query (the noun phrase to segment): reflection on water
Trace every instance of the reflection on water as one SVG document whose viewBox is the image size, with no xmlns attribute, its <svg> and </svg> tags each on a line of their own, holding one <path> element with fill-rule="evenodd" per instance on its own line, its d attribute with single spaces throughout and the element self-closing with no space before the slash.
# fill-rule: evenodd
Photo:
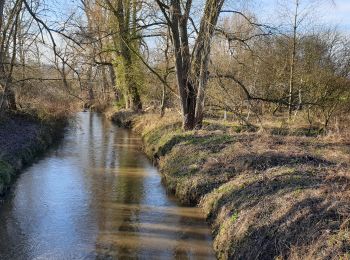
<svg viewBox="0 0 350 260">
<path fill-rule="evenodd" d="M 12 191 L 0 206 L 0 259 L 207 259 L 214 259 L 211 247 L 210 233 L 198 209 L 179 206 L 174 199 L 167 195 L 157 172 L 140 150 L 140 140 L 128 131 L 116 127 L 99 115 L 92 113 L 80 113 L 77 117 L 78 125 L 68 131 L 62 145 L 52 151 L 44 158 L 26 170 L 17 181 Z"/>
</svg>

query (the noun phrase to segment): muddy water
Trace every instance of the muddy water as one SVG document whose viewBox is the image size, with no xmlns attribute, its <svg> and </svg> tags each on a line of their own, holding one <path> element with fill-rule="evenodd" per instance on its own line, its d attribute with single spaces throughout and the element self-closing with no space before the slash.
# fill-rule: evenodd
<svg viewBox="0 0 350 260">
<path fill-rule="evenodd" d="M 173 198 L 167 195 L 157 171 L 141 151 L 139 139 L 130 132 L 116 127 L 99 115 L 92 113 L 79 113 L 76 126 L 68 130 L 62 144 L 29 168 L 20 176 L 11 192 L 0 204 L 0 259 L 164 259 L 214 259 L 211 243 L 210 232 L 198 209 L 179 206 Z"/>
</svg>

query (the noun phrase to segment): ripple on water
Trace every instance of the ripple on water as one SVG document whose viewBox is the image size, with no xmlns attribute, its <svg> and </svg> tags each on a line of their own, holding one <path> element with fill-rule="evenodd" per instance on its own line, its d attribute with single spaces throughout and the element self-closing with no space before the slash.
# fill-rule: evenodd
<svg viewBox="0 0 350 260">
<path fill-rule="evenodd" d="M 77 117 L 78 127 L 73 127 L 68 130 L 62 144 L 49 152 L 47 156 L 26 170 L 18 179 L 12 191 L 0 205 L 0 259 L 171 259 L 214 259 L 210 232 L 199 209 L 179 206 L 175 200 L 167 195 L 157 171 L 141 151 L 141 140 L 128 131 L 118 128 L 98 114 L 92 113 L 79 113 Z"/>
</svg>

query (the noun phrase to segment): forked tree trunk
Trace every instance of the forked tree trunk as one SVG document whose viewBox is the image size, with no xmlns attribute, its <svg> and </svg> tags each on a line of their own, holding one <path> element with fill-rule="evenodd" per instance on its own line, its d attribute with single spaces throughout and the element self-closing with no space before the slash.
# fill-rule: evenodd
<svg viewBox="0 0 350 260">
<path fill-rule="evenodd" d="M 193 130 L 197 124 L 201 128 L 203 118 L 205 94 L 207 82 L 210 51 L 211 42 L 218 19 L 224 0 L 207 0 L 206 2 L 203 16 L 201 20 L 200 30 L 197 37 L 194 48 L 194 55 L 192 56 L 189 50 L 188 33 L 188 22 L 192 1 L 188 0 L 181 8 L 181 0 L 171 0 L 168 17 L 167 11 L 159 0 L 157 0 L 158 5 L 168 21 L 168 26 L 170 27 L 173 41 L 172 40 L 175 56 L 175 65 L 178 89 L 180 97 L 183 120 L 183 130 Z"/>
</svg>

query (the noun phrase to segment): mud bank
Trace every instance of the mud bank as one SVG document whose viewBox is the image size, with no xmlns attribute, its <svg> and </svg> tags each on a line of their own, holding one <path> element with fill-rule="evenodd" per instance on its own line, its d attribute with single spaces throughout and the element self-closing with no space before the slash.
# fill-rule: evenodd
<svg viewBox="0 0 350 260">
<path fill-rule="evenodd" d="M 9 188 L 16 177 L 22 168 L 30 164 L 56 141 L 63 136 L 64 127 L 66 126 L 67 120 L 62 118 L 56 119 L 40 120 L 34 116 L 23 113 L 14 113 L 5 115 L 0 118 L 0 195 L 3 195 Z"/>
<path fill-rule="evenodd" d="M 141 135 L 144 141 L 144 150 L 158 165 L 165 184 L 183 203 L 198 206 L 203 209 L 212 228 L 215 249 L 218 259 L 348 259 L 350 255 L 350 142 L 346 140 L 334 140 L 326 137 L 318 138 L 310 137 L 280 136 L 242 131 L 242 127 L 215 122 L 206 122 L 203 130 L 187 132 L 181 130 L 177 115 L 167 115 L 161 120 L 158 115 L 152 114 L 137 115 L 130 112 L 120 111 L 116 113 L 110 113 L 110 117 L 121 126 L 130 127 Z"/>
</svg>

